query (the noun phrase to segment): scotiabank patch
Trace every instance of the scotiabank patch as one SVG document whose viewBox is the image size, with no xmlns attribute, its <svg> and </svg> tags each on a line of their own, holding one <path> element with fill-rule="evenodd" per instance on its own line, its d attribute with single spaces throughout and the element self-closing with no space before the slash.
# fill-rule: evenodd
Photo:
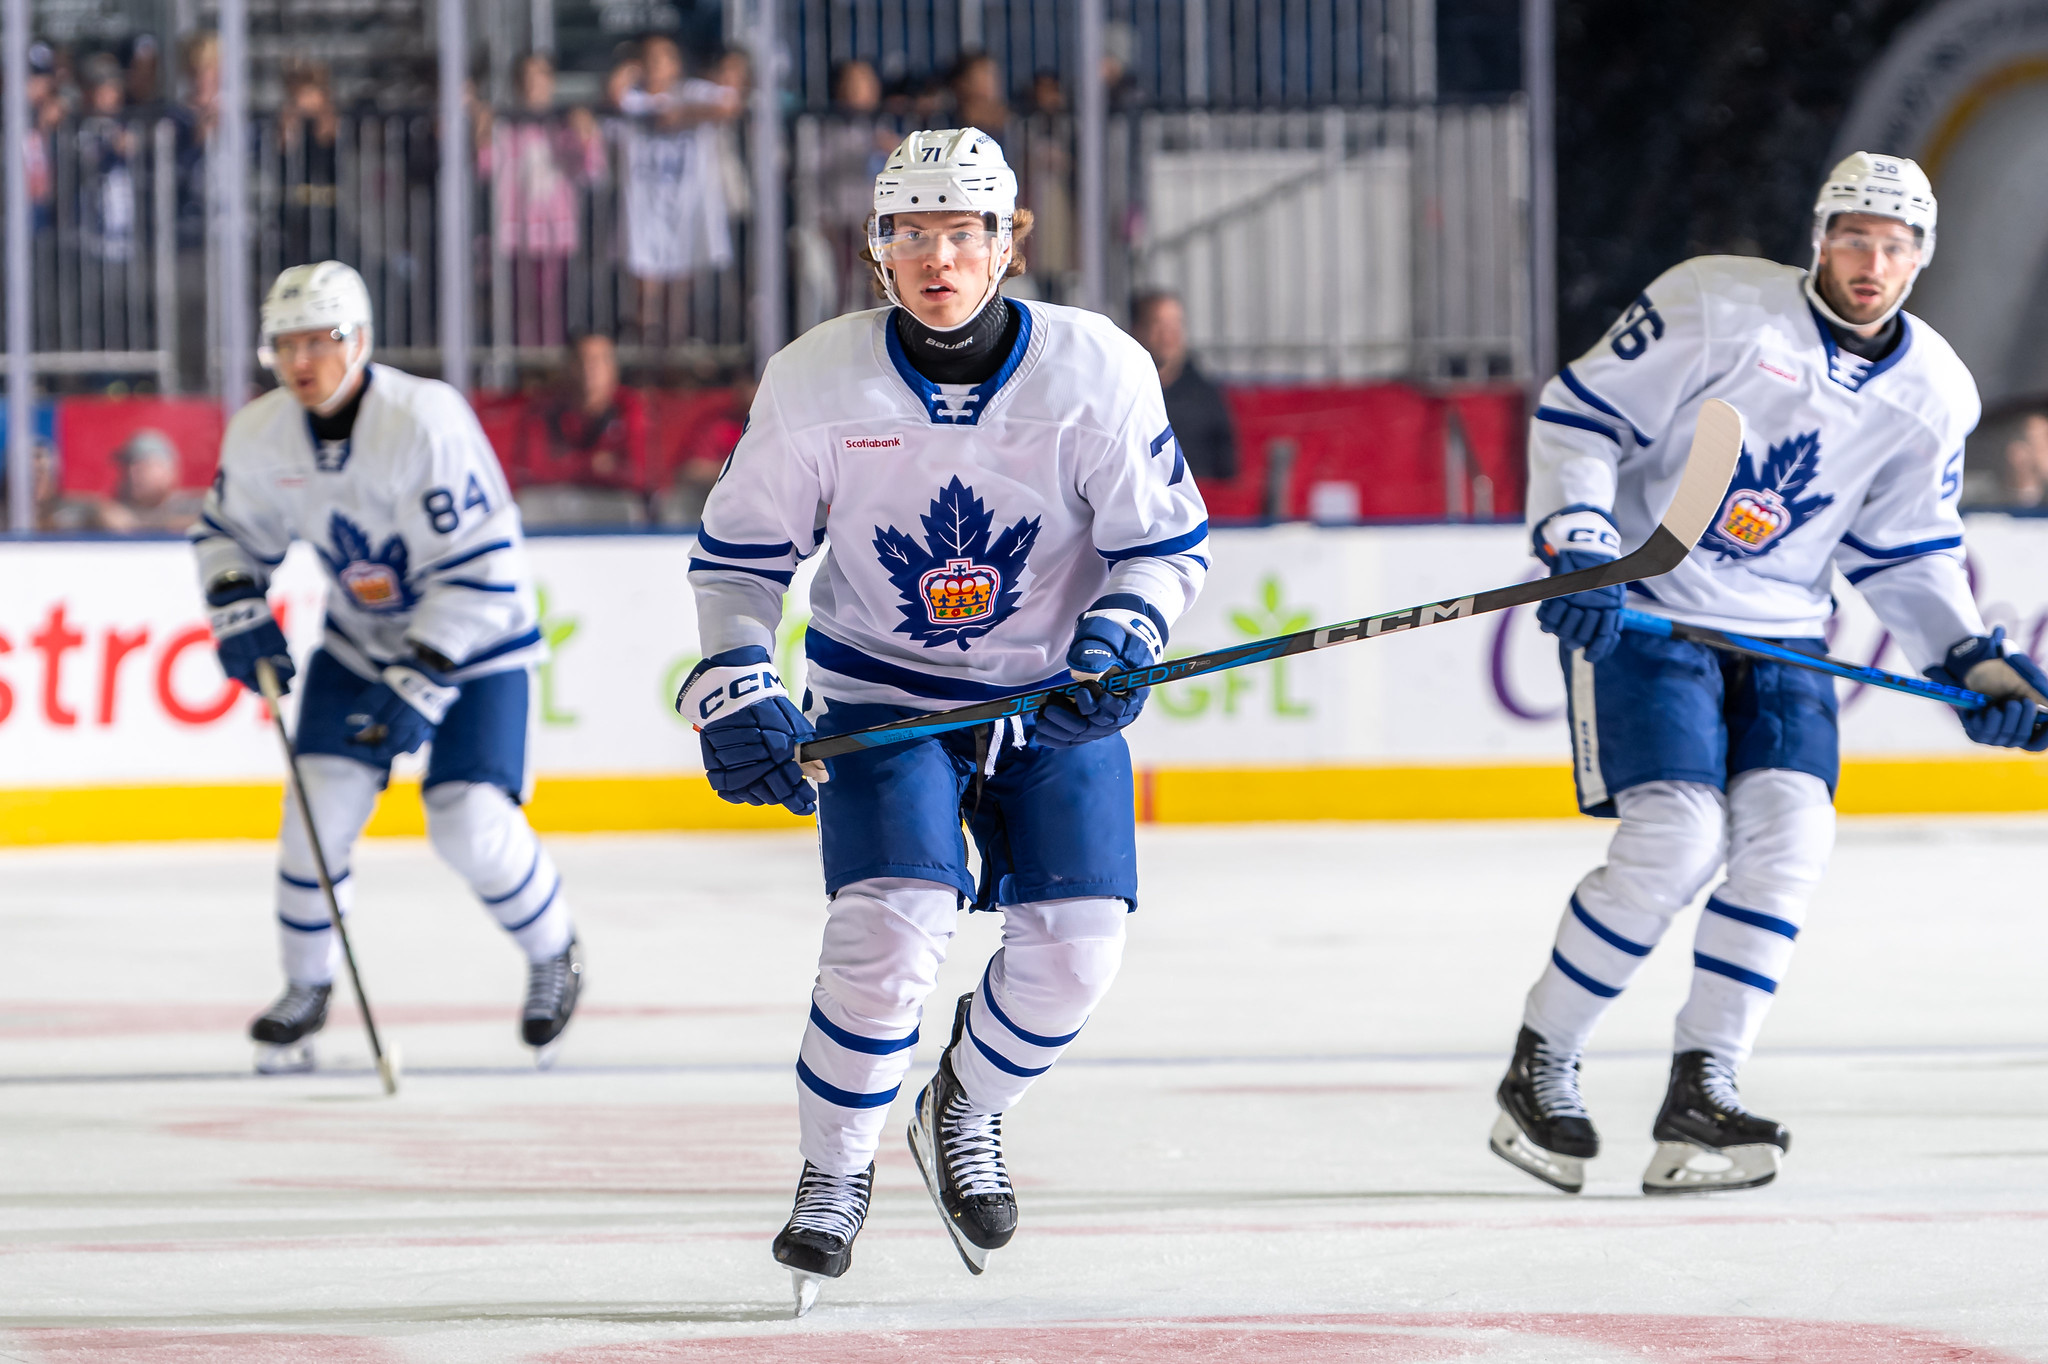
<svg viewBox="0 0 2048 1364">
<path fill-rule="evenodd" d="M 847 436 L 841 438 L 842 449 L 849 452 L 900 450 L 904 445 L 903 437 L 899 434 Z"/>
</svg>

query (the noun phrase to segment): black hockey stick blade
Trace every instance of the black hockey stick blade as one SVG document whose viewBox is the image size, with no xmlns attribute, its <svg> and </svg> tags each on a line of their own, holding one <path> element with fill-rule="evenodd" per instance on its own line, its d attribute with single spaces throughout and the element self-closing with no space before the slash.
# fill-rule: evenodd
<svg viewBox="0 0 2048 1364">
<path fill-rule="evenodd" d="M 1158 663 L 1151 667 L 1109 674 L 1097 681 L 1083 680 L 808 741 L 799 748 L 798 760 L 808 762 L 966 728 L 1015 715 L 1035 714 L 1050 697 L 1097 688 L 1116 694 L 1283 657 L 1508 609 L 1586 590 L 1653 577 L 1669 572 L 1686 558 L 1720 508 L 1743 446 L 1744 420 L 1734 407 L 1715 398 L 1703 404 L 1679 485 L 1661 521 L 1641 547 L 1622 558 L 1573 573 L 1514 584 L 1474 594 Z"/>
</svg>

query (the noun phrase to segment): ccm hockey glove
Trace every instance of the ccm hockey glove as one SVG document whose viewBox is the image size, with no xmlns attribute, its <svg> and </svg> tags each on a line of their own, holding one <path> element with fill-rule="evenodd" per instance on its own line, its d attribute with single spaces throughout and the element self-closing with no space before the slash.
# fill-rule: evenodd
<svg viewBox="0 0 2048 1364">
<path fill-rule="evenodd" d="M 1106 674 L 1151 666 L 1163 652 L 1167 631 L 1156 610 L 1135 594 L 1117 593 L 1098 599 L 1080 618 L 1065 662 L 1076 677 L 1088 681 Z M 1119 696 L 1091 687 L 1072 697 L 1056 696 L 1045 702 L 1038 715 L 1035 740 L 1043 748 L 1069 747 L 1101 738 L 1128 726 L 1141 711 L 1150 688 L 1142 688 Z"/>
<path fill-rule="evenodd" d="M 1942 663 L 1926 669 L 1927 676 L 1937 681 L 1982 692 L 1991 698 L 1990 704 L 1979 710 L 1958 713 L 1967 737 L 1980 744 L 2021 748 L 2029 752 L 2048 751 L 2048 719 L 2040 709 L 2048 704 L 2048 675 L 2025 653 L 2009 649 L 2002 625 L 1988 637 L 1970 637 L 1951 647 Z"/>
<path fill-rule="evenodd" d="M 385 666 L 379 682 L 366 691 L 345 719 L 351 744 L 363 747 L 362 761 L 377 765 L 389 764 L 398 754 L 411 753 L 428 741 L 460 694 L 460 688 L 447 680 L 453 665 L 449 661 L 416 646 L 414 663 Z"/>
<path fill-rule="evenodd" d="M 235 572 L 216 581 L 207 593 L 209 624 L 224 673 L 260 696 L 256 665 L 260 659 L 268 658 L 273 664 L 282 692 L 288 692 L 295 669 L 284 637 L 269 608 L 262 590 L 249 578 Z"/>
<path fill-rule="evenodd" d="M 1566 648 L 1583 650 L 1587 662 L 1597 662 L 1612 652 L 1621 635 L 1625 592 L 1621 585 L 1610 585 L 1543 601 L 1537 608 L 1539 627 L 1556 636 Z M 1605 513 L 1586 507 L 1572 507 L 1551 516 L 1538 529 L 1534 538 L 1535 553 L 1550 569 L 1553 577 L 1608 563 L 1619 555 L 1619 535 Z"/>
<path fill-rule="evenodd" d="M 746 646 L 706 658 L 689 674 L 676 700 L 676 710 L 699 730 L 702 755 L 713 790 L 727 802 L 760 805 L 780 804 L 797 815 L 811 815 L 817 808 L 816 793 L 796 759 L 797 747 L 814 736 L 813 726 L 790 701 L 765 647 Z M 823 780 L 821 764 L 813 774 Z"/>
</svg>

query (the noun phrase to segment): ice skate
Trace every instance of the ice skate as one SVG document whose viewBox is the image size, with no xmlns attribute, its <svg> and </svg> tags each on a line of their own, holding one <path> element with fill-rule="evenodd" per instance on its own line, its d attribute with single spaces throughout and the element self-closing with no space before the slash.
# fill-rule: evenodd
<svg viewBox="0 0 2048 1364">
<path fill-rule="evenodd" d="M 1668 1092 L 1652 1131 L 1658 1145 L 1642 1180 L 1644 1194 L 1661 1195 L 1755 1188 L 1770 1183 L 1777 1175 L 1783 1154 L 1789 1150 L 1790 1133 L 1775 1121 L 1752 1114 L 1742 1106 L 1731 1066 L 1707 1051 L 1695 1050 L 1674 1055 Z"/>
<path fill-rule="evenodd" d="M 951 1066 L 952 1051 L 962 1044 L 972 994 L 962 996 L 956 1009 L 952 1040 L 934 1078 L 920 1094 L 908 1132 L 909 1143 L 927 1187 L 967 1268 L 977 1276 L 984 1271 L 989 1253 L 1008 1244 L 1017 1226 L 1017 1202 L 1002 1159 L 1000 1114 L 974 1114 Z"/>
<path fill-rule="evenodd" d="M 250 1036 L 257 1043 L 255 1069 L 260 1074 L 307 1073 L 317 1066 L 311 1038 L 324 1027 L 331 986 L 289 983 L 284 993 L 250 1024 Z"/>
<path fill-rule="evenodd" d="M 552 1065 L 560 1036 L 572 1017 L 580 991 L 583 964 L 577 939 L 572 937 L 566 948 L 557 956 L 530 965 L 528 990 L 523 1010 L 522 1037 L 526 1044 L 535 1049 L 534 1058 L 537 1068 L 546 1069 Z"/>
<path fill-rule="evenodd" d="M 873 1164 L 857 1175 L 835 1177 L 805 1162 L 791 1218 L 775 1238 L 771 1249 L 775 1259 L 792 1270 L 796 1317 L 804 1316 L 815 1304 L 824 1280 L 840 1278 L 850 1266 L 852 1244 L 863 1224 L 870 1204 L 874 1170 Z"/>
<path fill-rule="evenodd" d="M 1579 1093 L 1579 1056 L 1553 1052 L 1539 1035 L 1525 1026 L 1520 1030 L 1511 1064 L 1495 1094 L 1501 1111 L 1490 1135 L 1490 1149 L 1509 1163 L 1560 1190 L 1575 1194 L 1583 1190 L 1585 1162 L 1599 1154 L 1599 1138 Z"/>
</svg>

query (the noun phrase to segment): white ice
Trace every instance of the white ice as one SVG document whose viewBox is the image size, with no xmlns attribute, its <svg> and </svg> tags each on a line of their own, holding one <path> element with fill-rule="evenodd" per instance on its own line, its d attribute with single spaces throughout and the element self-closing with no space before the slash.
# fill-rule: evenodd
<svg viewBox="0 0 2048 1364">
<path fill-rule="evenodd" d="M 268 847 L 246 844 L 10 852 L 0 866 L 0 1360 L 77 1361 L 866 1361 L 1819 1361 L 1823 1364 L 2048 1361 L 2047 820 L 1850 820 L 1743 1092 L 1796 1138 L 1779 1183 L 1756 1192 L 1646 1201 L 1637 1190 L 1690 959 L 1688 914 L 1596 1037 L 1585 1088 L 1607 1145 L 1579 1199 L 1548 1191 L 1487 1152 L 1493 1089 L 1567 889 L 1598 857 L 1608 825 L 1574 823 L 1168 829 L 1142 835 L 1144 891 L 1121 981 L 1062 1063 L 1005 1122 L 1023 1227 L 978 1280 L 963 1270 L 914 1175 L 900 1129 L 943 1036 L 932 1026 L 889 1128 L 872 1216 L 849 1272 L 802 1322 L 768 1246 L 795 1185 L 793 1065 L 823 912 L 814 845 L 806 836 L 554 837 L 590 963 L 585 1004 L 551 1072 L 537 1073 L 515 1033 L 522 960 L 422 842 L 369 842 L 356 855 L 358 952 L 384 1028 L 407 1058 L 401 1095 L 381 1099 L 352 1011 L 329 1023 L 320 1076 L 254 1079 L 244 1025 L 275 991 Z M 964 925 L 928 1019 L 939 1025 L 993 947 L 995 923 L 978 915 Z"/>
</svg>

